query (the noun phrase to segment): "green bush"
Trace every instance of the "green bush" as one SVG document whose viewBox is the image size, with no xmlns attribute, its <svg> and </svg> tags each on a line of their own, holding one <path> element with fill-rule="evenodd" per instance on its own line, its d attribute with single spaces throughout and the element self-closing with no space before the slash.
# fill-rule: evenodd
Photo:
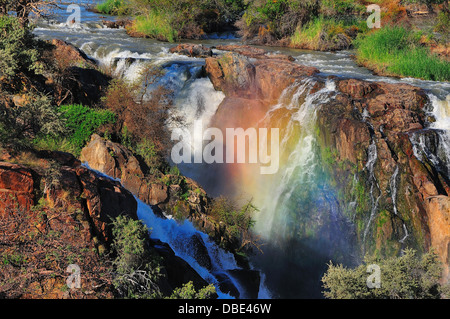
<svg viewBox="0 0 450 319">
<path fill-rule="evenodd" d="M 222 196 L 215 199 L 209 213 L 218 220 L 226 225 L 227 230 L 231 236 L 241 241 L 245 238 L 249 236 L 251 228 L 255 225 L 255 221 L 253 218 L 258 209 L 250 202 L 240 207 L 233 201 L 225 197 Z"/>
<path fill-rule="evenodd" d="M 81 151 L 81 150 L 89 139 L 92 134 L 100 127 L 105 124 L 114 123 L 116 118 L 116 115 L 110 111 L 106 110 L 100 110 L 92 109 L 86 106 L 80 105 L 64 105 L 59 108 L 62 117 L 65 121 L 66 126 L 69 131 L 68 136 L 71 142 L 74 146 L 76 150 Z"/>
<path fill-rule="evenodd" d="M 160 268 L 156 257 L 152 256 L 149 251 L 147 245 L 147 241 L 149 234 L 149 230 L 141 221 L 132 219 L 126 216 L 118 216 L 113 222 L 113 247 L 117 257 L 115 258 L 113 263 L 116 273 L 114 284 L 119 293 L 122 297 L 135 299 L 140 298 L 160 298 L 161 296 L 157 283 L 160 276 Z"/>
<path fill-rule="evenodd" d="M 105 2 L 101 3 L 96 6 L 97 11 L 104 14 L 115 15 L 125 15 L 130 14 L 131 10 L 130 6 L 129 1 L 123 0 L 106 0 Z"/>
<path fill-rule="evenodd" d="M 171 42 L 176 42 L 178 35 L 178 31 L 174 27 L 168 14 L 163 11 L 152 10 L 147 14 L 136 17 L 134 27 L 134 31 L 138 32 L 150 37 Z"/>
<path fill-rule="evenodd" d="M 434 29 L 437 32 L 441 32 L 445 37 L 446 35 L 447 41 L 450 37 L 450 12 L 446 11 L 440 11 L 437 18 L 437 23 Z"/>
<path fill-rule="evenodd" d="M 32 139 L 37 136 L 47 135 L 56 136 L 62 134 L 65 130 L 64 124 L 59 115 L 57 108 L 51 104 L 51 100 L 47 96 L 43 96 L 36 93 L 29 96 L 29 100 L 23 107 L 9 108 L 0 103 L 0 144 L 6 145 L 17 149 L 30 147 Z"/>
<path fill-rule="evenodd" d="M 115 123 L 116 115 L 110 111 L 104 110 L 92 109 L 86 106 L 80 105 L 66 105 L 58 107 L 57 111 L 59 122 L 65 127 L 57 131 L 42 131 L 34 138 L 33 142 L 36 148 L 41 149 L 70 152 L 77 156 L 80 154 L 81 150 L 89 140 L 92 134 L 96 132 L 99 127 L 106 124 Z M 49 121 L 46 125 L 50 129 L 54 124 Z"/>
<path fill-rule="evenodd" d="M 182 286 L 181 288 L 176 288 L 173 292 L 169 299 L 209 299 L 213 298 L 216 294 L 216 292 L 215 288 L 213 284 L 211 284 L 199 290 L 198 292 L 196 291 L 192 281 L 190 281 Z"/>
<path fill-rule="evenodd" d="M 330 263 L 327 271 L 322 279 L 323 285 L 325 289 L 324 294 L 325 298 L 338 299 L 422 299 L 426 298 L 437 299 L 448 295 L 450 291 L 448 285 L 441 285 L 440 281 L 442 273 L 442 266 L 436 253 L 432 251 L 423 255 L 422 257 L 417 256 L 415 251 L 411 249 L 406 249 L 401 257 L 392 257 L 388 259 L 380 259 L 366 258 L 363 264 L 354 269 L 350 269 L 346 268 L 342 265 L 334 265 Z M 367 279 L 371 274 L 367 272 L 368 265 L 375 264 L 380 267 L 380 288 L 369 288 L 367 284 Z"/>
<path fill-rule="evenodd" d="M 24 27 L 16 17 L 4 15 L 0 17 L 0 77 L 2 80 L 0 85 L 3 90 L 13 88 L 16 92 L 21 90 L 24 84 L 23 78 L 29 78 L 41 73 L 43 70 L 43 64 L 40 60 L 41 54 L 42 42 L 35 39 L 31 31 L 28 27 Z"/>
</svg>

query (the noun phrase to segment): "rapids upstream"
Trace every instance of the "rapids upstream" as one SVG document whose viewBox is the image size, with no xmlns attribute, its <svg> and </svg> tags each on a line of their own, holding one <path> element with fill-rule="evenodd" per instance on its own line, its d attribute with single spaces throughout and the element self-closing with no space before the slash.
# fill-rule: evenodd
<svg viewBox="0 0 450 319">
<path fill-rule="evenodd" d="M 321 259 L 315 259 L 313 250 L 309 260 L 298 260 L 295 256 L 296 250 L 302 251 L 302 257 L 311 249 L 296 241 L 291 225 L 301 218 L 296 212 L 299 205 L 305 207 L 311 203 L 298 203 L 298 198 L 314 198 L 317 187 L 329 187 L 321 184 L 316 151 L 318 146 L 314 136 L 314 125 L 317 107 L 331 100 L 336 89 L 333 80 L 328 80 L 324 88 L 313 93 L 314 79 L 309 79 L 285 89 L 277 104 L 272 106 L 263 119 L 277 124 L 282 128 L 280 152 L 284 162 L 275 176 L 262 177 L 249 168 L 245 175 L 248 183 L 236 182 L 235 177 L 223 171 L 212 169 L 206 164 L 185 164 L 179 166 L 182 173 L 200 183 L 211 196 L 240 194 L 247 198 L 253 198 L 253 202 L 259 209 L 256 219 L 255 230 L 268 245 L 263 256 L 259 256 L 252 261 L 255 267 L 262 270 L 270 291 L 262 284 L 259 298 L 278 298 L 321 297 L 318 273 L 323 273 L 326 266 Z M 124 29 L 109 29 L 102 25 L 103 17 L 81 6 L 81 24 L 69 25 L 65 23 L 73 12 L 64 4 L 51 21 L 38 21 L 34 34 L 43 39 L 60 39 L 75 45 L 113 74 L 130 81 L 136 80 L 142 67 L 147 63 L 159 65 L 167 71 L 159 83 L 176 92 L 177 113 L 183 117 L 187 129 L 191 129 L 195 120 L 200 119 L 205 123 L 210 123 L 225 95 L 215 90 L 210 80 L 202 75 L 204 59 L 188 57 L 169 53 L 169 49 L 176 45 L 149 39 L 128 37 Z M 268 52 L 290 54 L 297 63 L 318 68 L 323 76 L 348 77 L 373 81 L 411 84 L 425 89 L 432 103 L 426 111 L 437 120 L 428 128 L 440 131 L 438 149 L 431 148 L 424 134 L 411 135 L 416 156 L 419 160 L 424 153 L 448 178 L 450 171 L 450 83 L 429 81 L 409 78 L 400 79 L 373 75 L 370 71 L 357 65 L 351 57 L 352 51 L 330 52 L 320 52 L 269 47 L 263 47 Z M 237 268 L 233 257 L 208 242 L 207 236 L 196 230 L 188 223 L 179 226 L 172 219 L 162 220 L 154 215 L 151 208 L 139 202 L 139 215 L 153 231 L 153 235 L 166 242 L 205 279 L 216 284 L 214 276 L 196 263 L 194 259 L 180 242 L 197 233 L 207 244 L 208 251 L 214 258 L 215 271 L 222 271 Z M 214 46 L 228 44 L 239 44 L 240 40 L 229 34 L 212 34 L 209 39 L 188 42 Z M 373 176 L 371 193 L 372 211 L 368 226 L 378 209 L 377 181 Z M 376 147 L 373 143 L 366 168 L 371 176 L 377 157 Z M 397 168 L 390 182 L 396 215 Z M 228 294 L 220 293 L 220 298 L 229 298 Z M 409 235 L 404 224 L 404 239 Z M 338 209 L 331 208 L 332 215 Z M 113 16 L 105 18 L 113 21 Z M 330 190 L 330 199 L 334 196 Z"/>
</svg>

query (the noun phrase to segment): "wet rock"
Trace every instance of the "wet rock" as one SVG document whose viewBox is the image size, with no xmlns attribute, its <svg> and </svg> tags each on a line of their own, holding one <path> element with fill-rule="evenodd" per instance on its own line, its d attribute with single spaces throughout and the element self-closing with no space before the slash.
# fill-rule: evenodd
<svg viewBox="0 0 450 319">
<path fill-rule="evenodd" d="M 203 44 L 180 44 L 175 47 L 172 48 L 168 51 L 171 53 L 175 53 L 188 56 L 190 57 L 205 58 L 210 57 L 213 55 L 211 49 L 202 45 Z"/>
<path fill-rule="evenodd" d="M 128 19 L 121 19 L 113 21 L 107 20 L 102 20 L 102 24 L 108 28 L 114 29 L 125 28 L 128 26 L 132 23 L 132 21 Z"/>
<path fill-rule="evenodd" d="M 213 269 L 212 268 L 212 263 L 207 249 L 203 240 L 199 234 L 195 234 L 190 237 L 186 243 L 186 244 L 192 252 L 192 254 L 199 265 L 209 270 Z"/>
<path fill-rule="evenodd" d="M 427 208 L 427 214 L 429 219 L 429 223 L 431 238 L 431 244 L 435 249 L 444 265 L 444 269 L 443 278 L 444 282 L 450 282 L 450 273 L 449 269 L 450 259 L 450 197 L 443 195 L 434 196 L 426 198 L 425 201 Z"/>
<path fill-rule="evenodd" d="M 223 293 L 228 294 L 233 297 L 237 299 L 241 296 L 240 295 L 239 291 L 236 287 L 231 279 L 226 273 L 220 272 L 213 272 L 213 274 L 218 281 L 219 283 L 219 288 Z"/>
<path fill-rule="evenodd" d="M 167 243 L 164 243 L 159 240 L 151 239 L 151 245 L 155 250 L 162 258 L 162 272 L 167 276 L 167 282 L 170 287 L 169 292 L 169 296 L 173 289 L 180 287 L 184 284 L 192 281 L 195 289 L 198 290 L 208 285 L 208 283 L 185 261 L 181 258 L 175 255 L 173 251 Z"/>
<path fill-rule="evenodd" d="M 236 269 L 232 270 L 229 270 L 226 272 L 238 282 L 239 286 L 241 286 L 245 293 L 246 294 L 240 297 L 250 299 L 257 299 L 258 297 L 261 277 L 259 271 L 253 270 Z"/>
<path fill-rule="evenodd" d="M 54 39 L 49 42 L 54 46 L 54 51 L 56 51 L 57 56 L 62 57 L 68 61 L 73 64 L 88 64 L 93 67 L 96 63 L 95 60 L 88 57 L 84 52 L 73 45 L 65 41 L 58 39 Z"/>
</svg>

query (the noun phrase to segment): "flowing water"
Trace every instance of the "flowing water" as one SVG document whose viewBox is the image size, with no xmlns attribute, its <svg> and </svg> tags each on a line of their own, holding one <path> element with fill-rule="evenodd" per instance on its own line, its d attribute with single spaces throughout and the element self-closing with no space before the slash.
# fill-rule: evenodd
<svg viewBox="0 0 450 319">
<path fill-rule="evenodd" d="M 220 167 L 203 164 L 191 164 L 179 165 L 182 173 L 196 180 L 212 195 L 237 194 L 246 199 L 251 198 L 260 211 L 256 216 L 255 230 L 265 244 L 264 254 L 253 259 L 252 264 L 264 271 L 262 275 L 271 292 L 261 285 L 260 297 L 320 297 L 320 274 L 325 268 L 328 255 L 325 251 L 333 251 L 337 245 L 348 252 L 352 247 L 341 234 L 342 227 L 353 220 L 338 220 L 339 210 L 333 191 L 327 184 L 317 158 L 319 152 L 314 130 L 317 109 L 332 99 L 335 93 L 334 80 L 328 80 L 325 87 L 311 94 L 316 81 L 312 78 L 294 84 L 285 89 L 278 102 L 269 108 L 268 112 L 258 120 L 260 127 L 280 127 L 280 167 L 278 173 L 270 176 L 261 176 L 253 165 L 232 165 Z M 191 131 L 196 120 L 201 120 L 206 127 L 210 123 L 224 97 L 224 93 L 215 91 L 209 79 L 202 76 L 203 59 L 191 58 L 169 53 L 169 49 L 176 44 L 164 43 L 149 39 L 127 37 L 124 29 L 109 29 L 103 26 L 99 15 L 88 11 L 81 5 L 81 24 L 72 25 L 65 23 L 72 11 L 66 12 L 67 4 L 62 6 L 50 22 L 39 21 L 34 33 L 44 39 L 58 38 L 71 43 L 78 47 L 111 73 L 131 81 L 138 80 L 141 68 L 149 63 L 161 66 L 166 73 L 159 83 L 176 92 L 176 113 L 184 118 L 184 129 Z M 351 57 L 352 51 L 331 53 L 264 47 L 270 52 L 292 54 L 297 63 L 317 67 L 323 75 L 358 78 L 373 81 L 381 81 L 412 84 L 426 89 L 431 101 L 426 111 L 435 119 L 427 129 L 411 134 L 415 155 L 422 160 L 426 158 L 431 161 L 448 177 L 450 172 L 450 83 L 374 76 L 369 70 L 357 66 Z M 188 221 L 180 225 L 170 218 L 162 219 L 155 216 L 149 207 L 139 202 L 139 215 L 152 229 L 152 236 L 170 244 L 178 256 L 186 260 L 204 279 L 217 285 L 217 280 L 213 271 L 225 272 L 238 268 L 232 256 L 221 250 L 208 240 L 207 235 L 197 231 Z M 370 177 L 372 209 L 364 233 L 364 238 L 378 211 L 378 204 L 381 193 L 373 171 L 377 158 L 377 148 L 373 137 L 365 169 Z M 195 234 L 204 242 L 213 264 L 213 270 L 202 267 L 195 258 L 195 252 L 184 243 Z M 320 221 L 326 219 L 335 221 L 336 227 L 329 230 L 323 241 L 311 241 L 314 231 L 311 221 Z M 222 44 L 240 43 L 234 36 L 214 34 L 208 39 L 196 42 L 211 46 Z M 398 166 L 389 181 L 395 213 L 398 182 Z M 219 290 L 220 297 L 225 298 L 231 297 Z M 408 229 L 404 226 L 404 241 L 408 235 Z"/>
</svg>

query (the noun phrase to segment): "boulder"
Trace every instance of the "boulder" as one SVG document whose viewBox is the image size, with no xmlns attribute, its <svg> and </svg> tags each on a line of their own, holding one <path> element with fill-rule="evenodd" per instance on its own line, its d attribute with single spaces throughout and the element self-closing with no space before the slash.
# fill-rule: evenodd
<svg viewBox="0 0 450 319">
<path fill-rule="evenodd" d="M 234 96 L 244 98 L 267 100 L 271 102 L 277 99 L 283 90 L 296 81 L 314 75 L 319 72 L 316 68 L 304 66 L 289 61 L 264 58 L 251 62 L 246 56 L 233 52 L 229 52 L 220 57 L 208 58 L 205 61 L 205 70 L 212 82 L 215 88 L 224 92 L 227 97 Z"/>
<path fill-rule="evenodd" d="M 220 291 L 233 297 L 237 299 L 240 297 L 240 293 L 229 276 L 225 273 L 221 272 L 213 272 L 213 274 L 217 280 L 219 284 L 219 287 Z"/>
<path fill-rule="evenodd" d="M 73 64 L 88 64 L 91 66 L 95 66 L 96 62 L 92 59 L 87 56 L 84 52 L 73 45 L 65 41 L 58 39 L 53 39 L 49 42 L 54 46 L 54 54 L 59 57 L 63 57 L 65 62 Z"/>
<path fill-rule="evenodd" d="M 213 54 L 211 49 L 202 45 L 203 44 L 180 44 L 170 49 L 169 52 L 188 56 L 190 57 L 203 58 L 211 57 Z"/>
<path fill-rule="evenodd" d="M 237 281 L 240 287 L 242 287 L 244 293 L 240 298 L 253 299 L 257 299 L 258 297 L 260 285 L 261 276 L 259 271 L 255 270 L 233 269 L 226 272 Z"/>
</svg>

